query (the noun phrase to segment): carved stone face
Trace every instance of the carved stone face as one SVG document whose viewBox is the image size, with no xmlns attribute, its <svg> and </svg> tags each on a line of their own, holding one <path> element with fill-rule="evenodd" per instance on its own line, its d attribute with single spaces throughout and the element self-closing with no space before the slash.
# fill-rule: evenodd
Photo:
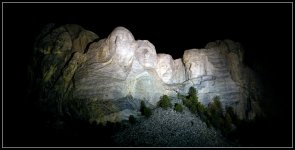
<svg viewBox="0 0 295 150">
<path fill-rule="evenodd" d="M 113 31 L 109 37 L 109 43 L 111 51 L 115 51 L 115 53 L 116 57 L 114 59 L 119 62 L 119 64 L 123 66 L 130 67 L 132 63 L 135 50 L 137 45 L 131 32 L 126 29 L 122 27 L 118 27 Z"/>
<path fill-rule="evenodd" d="M 158 61 L 156 70 L 160 78 L 166 83 L 172 83 L 173 73 L 174 67 L 173 60 L 171 56 L 167 54 L 159 54 L 158 57 Z"/>
<path fill-rule="evenodd" d="M 95 65 L 100 65 L 100 70 L 98 71 L 102 74 L 107 74 L 111 77 L 120 79 L 125 80 L 129 73 L 134 59 L 134 54 L 137 47 L 137 42 L 135 41 L 133 36 L 130 31 L 122 27 L 117 27 L 119 28 L 114 29 L 107 39 L 103 39 L 91 45 L 90 50 L 98 50 L 96 51 L 92 52 L 96 54 L 96 59 L 98 60 L 94 61 L 102 64 L 97 64 Z M 93 57 L 90 54 L 89 57 Z"/>
<path fill-rule="evenodd" d="M 135 53 L 136 56 L 140 64 L 146 68 L 155 68 L 157 64 L 157 56 L 155 48 L 151 43 L 145 40 L 144 41 L 138 40 L 137 43 L 138 43 L 138 47 Z"/>
</svg>

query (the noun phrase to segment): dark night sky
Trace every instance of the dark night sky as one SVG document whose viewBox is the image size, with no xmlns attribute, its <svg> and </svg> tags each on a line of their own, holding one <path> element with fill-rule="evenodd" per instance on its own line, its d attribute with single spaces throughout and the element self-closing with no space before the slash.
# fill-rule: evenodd
<svg viewBox="0 0 295 150">
<path fill-rule="evenodd" d="M 117 26 L 121 26 L 125 27 L 131 31 L 136 39 L 148 40 L 156 46 L 157 53 L 166 53 L 171 54 L 174 59 L 182 57 L 183 51 L 187 49 L 196 48 L 203 48 L 208 43 L 216 40 L 231 39 L 241 43 L 244 47 L 246 51 L 246 63 L 253 68 L 259 66 L 258 72 L 263 80 L 270 90 L 278 103 L 278 115 L 285 115 L 290 118 L 291 109 L 292 57 L 292 4 L 265 3 L 255 4 L 240 3 L 206 4 L 201 3 L 187 4 L 103 4 L 99 3 L 93 4 L 10 4 L 5 3 L 3 10 L 3 43 L 4 47 L 3 52 L 4 68 L 3 72 L 4 76 L 4 102 L 8 104 L 4 108 L 10 109 L 10 102 L 23 102 L 27 82 L 25 78 L 27 65 L 31 58 L 31 52 L 35 38 L 46 24 L 51 23 L 66 24 L 71 23 L 78 24 L 86 29 L 94 32 L 101 38 L 106 38 L 111 31 Z"/>
<path fill-rule="evenodd" d="M 72 23 L 78 24 L 87 29 L 94 32 L 103 39 L 117 26 L 124 26 L 132 32 L 136 39 L 145 39 L 151 41 L 155 46 L 158 53 L 162 52 L 171 54 L 174 59 L 182 57 L 183 51 L 192 48 L 202 48 L 209 42 L 228 38 L 242 43 L 245 47 L 251 57 L 257 61 L 264 61 L 265 57 L 279 56 L 286 53 L 290 53 L 290 51 L 280 54 L 276 53 L 282 49 L 286 49 L 290 48 L 291 43 L 291 5 L 285 4 L 243 4 L 239 3 L 231 4 L 204 4 L 200 3 L 190 4 L 98 4 L 4 4 L 4 30 L 5 36 L 13 39 L 7 39 L 15 42 L 16 37 L 26 46 L 31 47 L 35 37 L 39 34 L 42 28 L 49 23 L 57 23 L 61 24 Z M 21 51 L 26 55 L 31 54 L 27 51 Z"/>
</svg>

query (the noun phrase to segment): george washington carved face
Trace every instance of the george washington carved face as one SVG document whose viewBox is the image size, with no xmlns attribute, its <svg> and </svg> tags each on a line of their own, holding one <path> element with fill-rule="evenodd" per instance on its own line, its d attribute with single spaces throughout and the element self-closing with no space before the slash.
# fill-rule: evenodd
<svg viewBox="0 0 295 150">
<path fill-rule="evenodd" d="M 118 61 L 120 65 L 124 66 L 129 68 L 131 65 L 133 60 L 134 54 L 137 44 L 131 32 L 128 30 L 122 27 L 117 27 L 111 34 L 108 39 L 111 51 L 115 51 L 115 57 L 116 61 Z"/>
</svg>

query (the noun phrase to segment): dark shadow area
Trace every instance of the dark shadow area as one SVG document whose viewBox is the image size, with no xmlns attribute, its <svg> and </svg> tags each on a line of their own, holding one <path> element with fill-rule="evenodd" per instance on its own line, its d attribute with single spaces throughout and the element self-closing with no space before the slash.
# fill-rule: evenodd
<svg viewBox="0 0 295 150">
<path fill-rule="evenodd" d="M 109 123 L 109 122 L 105 125 L 93 123 L 92 124 L 87 121 L 83 120 L 73 119 L 69 117 L 61 117 L 35 109 L 19 115 L 20 118 L 17 120 L 5 120 L 5 122 L 9 122 L 9 131 L 3 132 L 8 136 L 5 136 L 4 142 L 4 146 L 10 147 L 76 147 L 116 147 L 117 145 L 113 142 L 112 135 L 123 126 L 119 123 Z M 28 106 L 31 108 L 33 106 Z"/>
</svg>

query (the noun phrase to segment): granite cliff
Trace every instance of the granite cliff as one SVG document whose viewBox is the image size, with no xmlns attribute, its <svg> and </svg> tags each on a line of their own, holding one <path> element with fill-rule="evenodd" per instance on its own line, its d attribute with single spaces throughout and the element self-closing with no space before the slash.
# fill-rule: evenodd
<svg viewBox="0 0 295 150">
<path fill-rule="evenodd" d="M 224 107 L 228 106 L 232 106 L 236 114 L 242 119 L 252 119 L 261 112 L 259 105 L 261 87 L 259 85 L 259 81 L 252 70 L 243 64 L 243 57 L 244 51 L 239 43 L 229 40 L 220 40 L 209 43 L 202 49 L 193 49 L 185 50 L 182 58 L 174 59 L 168 54 L 157 54 L 155 46 L 147 40 L 136 40 L 130 31 L 123 27 L 116 27 L 107 38 L 101 39 L 94 33 L 79 26 L 71 24 L 60 26 L 48 24 L 36 39 L 34 50 L 34 58 L 29 69 L 29 73 L 32 81 L 31 92 L 36 93 L 41 105 L 47 110 L 62 115 L 67 115 L 86 119 L 90 121 L 103 122 L 109 121 L 116 122 L 127 119 L 131 115 L 139 116 L 140 101 L 143 100 L 151 107 L 155 107 L 161 96 L 165 94 L 176 98 L 177 93 L 186 94 L 191 86 L 195 87 L 198 91 L 199 100 L 206 105 L 212 101 L 213 96 L 219 96 Z"/>
</svg>

